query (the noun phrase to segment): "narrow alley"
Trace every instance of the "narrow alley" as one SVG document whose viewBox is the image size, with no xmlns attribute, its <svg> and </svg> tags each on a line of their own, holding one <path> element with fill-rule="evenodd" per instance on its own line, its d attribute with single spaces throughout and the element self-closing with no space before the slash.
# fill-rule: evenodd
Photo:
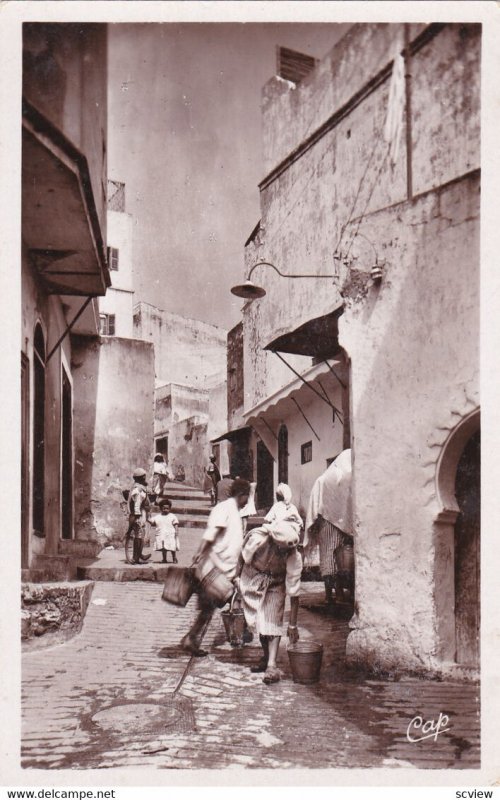
<svg viewBox="0 0 500 800">
<path fill-rule="evenodd" d="M 193 597 L 184 610 L 161 601 L 161 582 L 96 581 L 82 631 L 64 645 L 26 652 L 23 658 L 23 715 L 22 766 L 37 769 L 137 767 L 165 769 L 397 767 L 471 769 L 479 766 L 479 693 L 477 685 L 393 676 L 377 679 L 349 672 L 344 663 L 348 621 L 325 614 L 321 584 L 304 583 L 299 619 L 301 637 L 323 642 L 325 651 L 320 683 L 310 686 L 295 684 L 292 680 L 284 642 L 278 662 L 285 676 L 279 684 L 265 687 L 260 675 L 251 673 L 249 667 L 258 661 L 260 649 L 254 642 L 240 651 L 229 647 L 219 613 L 214 618 L 205 637 L 210 656 L 193 660 L 179 694 L 188 704 L 176 714 L 172 693 L 189 660 L 177 647 L 196 609 Z M 425 720 L 437 720 L 440 713 L 449 717 L 449 730 L 420 742 L 410 743 L 407 738 L 408 723 L 419 714 Z M 123 550 L 106 554 L 107 563 L 124 561 Z M 189 561 L 187 547 L 180 561 Z"/>
</svg>

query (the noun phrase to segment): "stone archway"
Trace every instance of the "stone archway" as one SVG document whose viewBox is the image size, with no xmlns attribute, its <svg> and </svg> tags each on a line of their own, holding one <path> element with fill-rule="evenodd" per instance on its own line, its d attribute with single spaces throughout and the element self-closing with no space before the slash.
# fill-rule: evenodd
<svg viewBox="0 0 500 800">
<path fill-rule="evenodd" d="M 436 520 L 437 526 L 435 576 L 435 590 L 437 622 L 442 648 L 442 654 L 461 665 L 474 668 L 479 666 L 479 625 L 480 603 L 479 566 L 480 531 L 480 412 L 477 408 L 464 416 L 450 432 L 442 447 L 436 470 L 436 491 L 440 509 Z"/>
</svg>

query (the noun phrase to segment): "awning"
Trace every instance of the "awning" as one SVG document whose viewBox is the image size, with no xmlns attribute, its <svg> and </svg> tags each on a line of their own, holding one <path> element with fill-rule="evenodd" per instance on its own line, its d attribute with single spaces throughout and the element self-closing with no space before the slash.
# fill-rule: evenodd
<svg viewBox="0 0 500 800">
<path fill-rule="evenodd" d="M 294 330 L 278 337 L 266 345 L 264 349 L 273 351 L 314 357 L 319 359 L 332 358 L 341 350 L 338 340 L 338 319 L 343 312 L 343 307 L 339 307 L 329 314 L 309 320 Z"/>
<path fill-rule="evenodd" d="M 218 443 L 224 440 L 233 441 L 249 436 L 252 430 L 250 426 L 244 426 L 227 432 L 214 439 L 210 440 L 212 444 Z"/>
<path fill-rule="evenodd" d="M 310 399 L 314 389 L 321 394 L 331 397 L 333 392 L 340 382 L 346 384 L 348 375 L 345 361 L 333 359 L 326 361 L 312 367 L 294 380 L 289 383 L 243 414 L 247 424 L 264 417 L 270 422 L 279 421 L 286 413 L 297 412 L 294 400 L 301 403 Z M 313 388 L 305 385 L 304 381 L 310 384 Z"/>
<path fill-rule="evenodd" d="M 33 106 L 24 99 L 23 104 L 22 168 L 22 233 L 28 247 L 31 260 L 49 294 L 91 296 L 103 296 L 111 283 L 106 260 L 106 255 L 86 158 L 61 131 Z"/>
</svg>

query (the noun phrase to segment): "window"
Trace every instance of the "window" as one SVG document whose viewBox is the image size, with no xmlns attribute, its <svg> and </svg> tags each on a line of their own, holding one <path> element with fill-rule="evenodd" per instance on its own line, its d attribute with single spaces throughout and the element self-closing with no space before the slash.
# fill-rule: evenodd
<svg viewBox="0 0 500 800">
<path fill-rule="evenodd" d="M 115 314 L 100 314 L 100 326 L 99 331 L 100 335 L 106 336 L 110 336 L 115 335 Z"/>
<path fill-rule="evenodd" d="M 301 445 L 301 465 L 312 461 L 312 441 L 307 442 Z"/>
<path fill-rule="evenodd" d="M 288 483 L 288 433 L 286 425 L 282 424 L 280 427 L 278 434 L 278 481 L 281 483 Z"/>
<path fill-rule="evenodd" d="M 110 270 L 118 271 L 119 259 L 119 252 L 118 248 L 108 247 L 107 250 L 108 265 Z"/>
</svg>

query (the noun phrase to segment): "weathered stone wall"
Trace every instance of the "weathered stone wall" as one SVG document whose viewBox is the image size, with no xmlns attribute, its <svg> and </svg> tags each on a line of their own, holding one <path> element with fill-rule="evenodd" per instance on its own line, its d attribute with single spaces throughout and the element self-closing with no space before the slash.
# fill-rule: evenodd
<svg viewBox="0 0 500 800">
<path fill-rule="evenodd" d="M 75 534 L 77 538 L 96 540 L 103 544 L 123 537 L 126 520 L 125 504 L 121 491 L 130 487 L 134 468 L 141 467 L 148 472 L 152 469 L 154 441 L 154 359 L 152 345 L 138 340 L 103 337 L 89 342 L 79 337 L 74 337 L 73 356 L 73 371 L 75 387 L 75 419 L 74 426 L 75 448 Z"/>
<path fill-rule="evenodd" d="M 99 299 L 99 312 L 115 315 L 115 335 L 122 338 L 130 338 L 134 337 L 133 322 L 134 294 L 133 288 L 132 251 L 133 222 L 131 215 L 124 212 L 108 210 L 107 214 L 108 234 L 107 242 L 110 247 L 117 248 L 119 252 L 118 270 L 109 270 L 112 283 L 105 296 Z"/>
<path fill-rule="evenodd" d="M 358 611 L 348 643 L 350 657 L 381 666 L 398 665 L 432 668 L 437 660 L 454 660 L 453 611 L 453 541 L 444 541 L 445 531 L 434 524 L 442 508 L 437 497 L 436 476 L 444 433 L 479 406 L 479 178 L 476 174 L 420 198 L 374 215 L 366 226 L 370 236 L 376 231 L 398 231 L 387 245 L 385 275 L 380 289 L 373 286 L 366 275 L 367 292 L 363 300 L 346 298 L 346 311 L 340 322 L 340 340 L 352 359 L 352 423 L 354 442 L 354 489 L 356 524 L 356 596 Z M 449 620 L 444 629 L 436 609 Z"/>
<path fill-rule="evenodd" d="M 454 579 L 453 532 L 436 523 L 442 510 L 436 488 L 437 465 L 447 436 L 456 424 L 477 410 L 479 375 L 479 186 L 480 26 L 453 24 L 438 26 L 411 25 L 412 146 L 410 153 L 414 195 L 408 201 L 406 135 L 404 117 L 398 159 L 391 165 L 383 133 L 387 110 L 391 59 L 403 43 L 403 25 L 355 25 L 313 73 L 295 88 L 274 79 L 265 88 L 263 104 L 264 145 L 267 168 L 276 170 L 261 183 L 261 229 L 245 249 L 246 270 L 259 259 L 272 262 L 284 273 L 331 274 L 332 280 L 286 280 L 263 266 L 252 277 L 266 288 L 267 297 L 244 306 L 245 413 L 289 382 L 289 372 L 262 349 L 274 338 L 342 305 L 345 310 L 339 321 L 339 340 L 351 361 L 351 413 L 356 534 L 356 613 L 348 643 L 348 657 L 376 666 L 430 670 L 454 658 Z M 383 264 L 382 284 L 373 284 L 369 273 L 376 256 Z M 329 119 L 324 129 L 301 150 L 302 143 Z M 333 257 L 337 249 L 350 255 L 346 263 Z M 299 357 L 289 358 L 301 372 Z"/>
<path fill-rule="evenodd" d="M 200 321 L 187 318 L 159 309 L 142 301 L 134 308 L 134 336 L 154 344 L 156 376 L 158 383 L 175 383 L 207 389 L 225 379 L 226 373 L 226 340 L 227 332 L 221 328 Z"/>
<path fill-rule="evenodd" d="M 244 402 L 244 371 L 243 367 L 244 361 L 243 324 L 241 321 L 228 333 L 227 342 L 227 411 L 229 428 L 232 429 L 241 426 L 241 414 Z"/>
<path fill-rule="evenodd" d="M 23 27 L 23 93 L 31 103 L 59 128 L 86 156 L 102 235 L 106 242 L 107 132 L 107 24 L 45 23 L 26 23 Z"/>
<path fill-rule="evenodd" d="M 364 222 L 359 229 L 360 235 L 353 239 L 354 228 L 341 232 L 351 216 L 355 219 L 406 200 L 405 124 L 396 165 L 391 168 L 383 135 L 388 99 L 390 71 L 385 79 L 367 91 L 366 96 L 298 158 L 272 179 L 261 184 L 262 229 L 246 249 L 245 270 L 258 260 L 269 260 L 285 273 L 331 274 L 333 280 L 286 280 L 267 267 L 256 269 L 252 278 L 264 286 L 267 294 L 264 300 L 247 304 L 244 309 L 245 365 L 245 411 L 287 382 L 287 369 L 273 363 L 272 355 L 260 349 L 279 335 L 300 326 L 306 320 L 330 312 L 342 303 L 339 287 L 344 277 L 334 255 L 336 248 L 354 255 L 356 268 L 363 269 L 374 263 L 374 248 L 362 235 L 369 237 L 380 259 L 384 257 L 382 242 L 366 233 Z M 414 193 L 426 191 L 479 167 L 479 98 L 480 26 L 447 25 L 415 53 L 412 59 L 412 100 Z M 353 27 L 316 71 L 295 89 L 281 90 L 274 100 L 268 84 L 263 105 L 264 151 L 274 167 L 322 123 L 337 110 L 367 84 L 379 70 L 389 65 L 398 43 L 402 42 L 402 25 L 362 25 Z M 411 26 L 412 36 L 422 30 L 422 26 Z M 323 107 L 325 92 L 330 103 Z M 365 55 L 360 64 L 359 51 Z"/>
<path fill-rule="evenodd" d="M 58 583 L 42 584 L 27 583 L 21 585 L 21 636 L 24 647 L 45 647 L 64 642 L 81 629 L 94 585 L 92 581 L 81 581 L 77 583 Z"/>
<path fill-rule="evenodd" d="M 69 340 L 67 336 L 46 366 L 45 375 L 45 415 L 46 419 L 45 454 L 45 503 L 44 538 L 32 535 L 32 470 L 29 470 L 29 484 L 22 487 L 28 507 L 27 516 L 29 528 L 29 551 L 27 562 L 31 563 L 32 556 L 38 554 L 57 554 L 62 522 L 60 503 L 61 447 L 60 442 L 61 418 L 61 372 L 63 362 L 71 381 L 70 366 L 71 353 Z M 29 263 L 29 259 L 23 248 L 22 290 L 22 352 L 28 357 L 30 373 L 30 397 L 29 420 L 33 419 L 34 388 L 33 373 L 34 354 L 33 347 L 35 325 L 39 322 L 42 327 L 47 355 L 63 333 L 67 325 L 61 301 L 56 295 L 48 296 L 41 286 L 37 275 Z M 31 451 L 30 460 L 32 464 L 33 452 L 33 442 L 31 437 L 30 445 Z"/>
</svg>

